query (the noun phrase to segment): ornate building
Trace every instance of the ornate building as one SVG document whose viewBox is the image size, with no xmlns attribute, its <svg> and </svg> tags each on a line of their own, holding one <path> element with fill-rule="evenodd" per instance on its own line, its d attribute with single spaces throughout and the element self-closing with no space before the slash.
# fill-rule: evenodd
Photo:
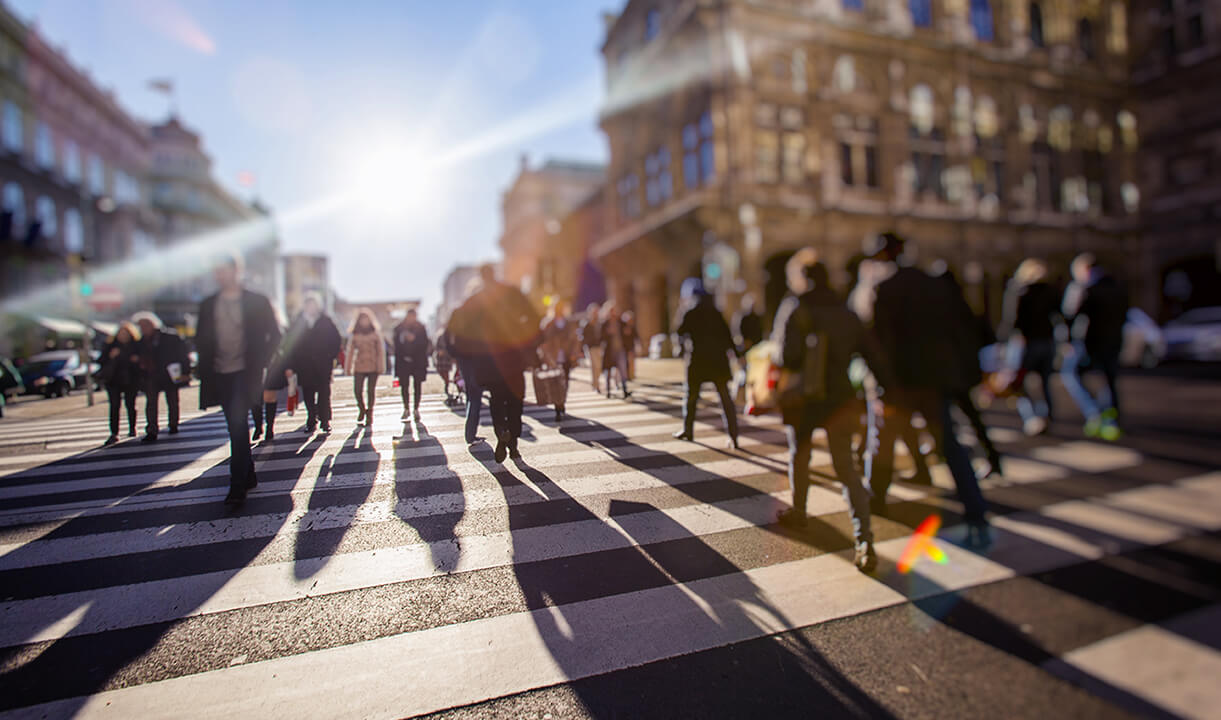
<svg viewBox="0 0 1221 720">
<path fill-rule="evenodd" d="M 1136 179 L 1137 119 L 1127 100 L 1127 3 L 1110 0 L 629 0 L 622 13 L 609 19 L 604 51 L 609 85 L 600 123 L 612 151 L 605 194 L 606 230 L 591 252 L 608 276 L 611 292 L 637 311 L 642 336 L 667 331 L 683 277 L 702 274 L 729 308 L 746 289 L 759 293 L 774 310 L 783 290 L 780 268 L 794 248 L 815 245 L 839 282 L 867 236 L 893 227 L 916 243 L 921 262 L 943 259 L 960 274 L 977 309 L 998 314 L 1004 281 L 1022 258 L 1039 255 L 1062 267 L 1077 251 L 1090 250 L 1120 272 L 1140 249 Z M 1149 279 L 1127 271 L 1128 281 L 1141 290 Z"/>
</svg>

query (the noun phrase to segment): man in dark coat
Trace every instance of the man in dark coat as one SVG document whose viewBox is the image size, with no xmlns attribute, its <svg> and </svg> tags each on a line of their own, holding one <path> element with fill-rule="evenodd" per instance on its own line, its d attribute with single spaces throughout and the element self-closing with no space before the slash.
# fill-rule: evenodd
<svg viewBox="0 0 1221 720">
<path fill-rule="evenodd" d="M 1085 431 L 1087 435 L 1113 441 L 1121 436 L 1117 378 L 1123 342 L 1123 331 L 1129 307 L 1128 295 L 1116 279 L 1097 266 L 1093 256 L 1087 253 L 1075 258 L 1071 266 L 1073 281 L 1065 290 L 1061 313 L 1070 327 L 1071 348 L 1064 358 L 1061 367 L 1061 378 L 1070 394 L 1086 418 Z M 1082 372 L 1090 369 L 1101 371 L 1106 379 L 1106 391 L 1097 397 L 1085 387 L 1081 379 Z"/>
<path fill-rule="evenodd" d="M 325 434 L 331 432 L 331 386 L 335 361 L 341 346 L 341 337 L 333 320 L 323 312 L 321 298 L 311 293 L 305 297 L 300 315 L 289 334 L 298 334 L 288 349 L 287 372 L 296 372 L 307 410 L 306 434 L 311 434 L 320 427 Z"/>
<path fill-rule="evenodd" d="M 406 318 L 393 329 L 393 341 L 396 376 L 399 380 L 403 404 L 403 419 L 407 420 L 409 409 L 416 422 L 420 420 L 419 408 L 422 383 L 427 373 L 428 356 L 431 352 L 431 343 L 425 327 L 418 321 L 417 310 L 411 309 L 406 314 Z"/>
<path fill-rule="evenodd" d="M 520 291 L 497 280 L 492 265 L 481 267 L 482 287 L 461 306 L 449 326 L 460 358 L 467 360 L 480 386 L 491 393 L 489 407 L 497 440 L 495 460 L 502 463 L 508 457 L 521 457 L 518 448 L 525 390 L 524 372 L 536 361 L 541 318 Z"/>
<path fill-rule="evenodd" d="M 733 328 L 735 339 L 738 345 L 738 351 L 740 355 L 744 355 L 755 345 L 762 341 L 764 336 L 763 316 L 757 311 L 754 296 L 746 293 L 742 298 L 739 309 L 733 320 Z"/>
<path fill-rule="evenodd" d="M 706 382 L 714 384 L 720 398 L 730 446 L 738 448 L 738 434 L 736 410 L 728 389 L 728 383 L 731 377 L 730 358 L 735 348 L 729 327 L 711 295 L 706 292 L 699 278 L 687 278 L 680 293 L 688 304 L 678 323 L 676 333 L 684 342 L 684 353 L 687 359 L 686 376 L 686 398 L 683 429 L 674 434 L 674 438 L 690 441 L 694 439 L 694 426 L 701 386 Z"/>
<path fill-rule="evenodd" d="M 852 450 L 853 435 L 858 426 L 859 404 L 848 370 L 854 354 L 862 356 L 881 383 L 891 382 L 877 342 L 829 285 L 826 269 L 812 249 L 798 251 L 789 262 L 790 289 L 797 294 L 786 297 L 776 314 L 774 336 L 780 352 L 779 365 L 801 379 L 794 398 L 782 403 L 782 421 L 787 425 L 790 453 L 789 475 L 793 507 L 778 514 L 781 524 L 800 529 L 807 525 L 806 503 L 809 489 L 809 467 L 815 429 L 825 427 L 832 463 L 850 508 L 856 544 L 855 564 L 862 572 L 871 572 L 877 567 L 871 529 L 870 497 L 856 468 Z"/>
<path fill-rule="evenodd" d="M 1040 378 L 1040 398 L 1036 403 L 1029 388 L 1029 374 L 1017 406 L 1023 420 L 1023 429 L 1030 435 L 1045 432 L 1054 416 L 1050 379 L 1055 370 L 1056 350 L 1056 329 L 1063 324 L 1060 309 L 1061 293 L 1047 279 L 1047 266 L 1042 260 L 1030 258 L 1021 263 L 1005 290 L 1000 336 L 1011 344 L 1020 336 L 1022 349 L 1020 368 Z"/>
<path fill-rule="evenodd" d="M 172 330 L 166 330 L 157 316 L 150 312 L 141 312 L 132 317 L 141 330 L 140 351 L 141 366 L 145 381 L 147 430 L 142 442 L 149 443 L 157 441 L 159 431 L 159 396 L 164 393 L 167 407 L 169 434 L 177 434 L 180 415 L 179 388 L 189 372 L 189 361 L 185 344 L 180 336 Z"/>
<path fill-rule="evenodd" d="M 224 413 L 231 447 L 230 470 L 230 490 L 225 500 L 226 506 L 235 507 L 244 503 L 248 490 L 257 485 L 246 418 L 249 408 L 260 399 L 266 366 L 280 339 L 280 333 L 271 304 L 265 296 L 243 288 L 240 283 L 241 259 L 233 255 L 221 260 L 214 272 L 220 291 L 201 302 L 196 335 L 196 348 L 199 355 L 200 401 L 203 410 L 220 404 Z"/>
<path fill-rule="evenodd" d="M 891 387 L 886 387 L 886 405 L 899 405 L 902 415 L 916 410 L 924 417 L 955 482 L 969 530 L 968 544 L 984 548 L 992 542 L 986 518 L 986 506 L 967 449 L 958 442 L 951 409 L 956 394 L 970 390 L 979 369 L 970 365 L 968 348 L 976 342 L 976 328 L 963 319 L 972 316 L 964 298 L 950 283 L 900 262 L 904 249 L 904 240 L 892 232 L 877 236 L 873 261 L 884 263 L 883 270 L 890 275 L 875 287 L 869 312 L 877 338 L 894 377 Z M 877 515 L 885 512 L 885 497 L 893 475 L 894 444 L 899 428 L 896 422 L 884 421 L 880 430 L 878 453 L 871 468 L 872 510 Z"/>
</svg>

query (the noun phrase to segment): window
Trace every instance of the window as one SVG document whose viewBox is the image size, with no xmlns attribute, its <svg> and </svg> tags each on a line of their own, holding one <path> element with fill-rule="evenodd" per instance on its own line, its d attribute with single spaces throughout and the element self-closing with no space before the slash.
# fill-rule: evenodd
<svg viewBox="0 0 1221 720">
<path fill-rule="evenodd" d="M 1036 204 L 1038 208 L 1059 210 L 1063 208 L 1063 187 L 1060 153 L 1054 150 L 1051 145 L 1041 141 L 1033 144 L 1032 149 L 1032 171 L 1036 185 Z"/>
<path fill-rule="evenodd" d="M 68 253 L 79 254 L 84 253 L 84 232 L 80 212 L 75 208 L 68 208 L 64 214 L 64 243 L 65 249 Z"/>
<path fill-rule="evenodd" d="M 846 186 L 856 186 L 876 189 L 880 187 L 877 166 L 876 148 L 877 142 L 877 121 L 864 115 L 853 119 L 843 115 L 835 117 L 834 126 L 839 137 L 841 182 Z"/>
<path fill-rule="evenodd" d="M 670 153 L 668 148 L 663 145 L 656 150 L 656 152 L 647 156 L 645 164 L 646 172 L 646 199 L 649 206 L 659 205 L 671 199 L 673 193 L 672 180 L 670 169 Z"/>
<path fill-rule="evenodd" d="M 866 145 L 863 147 L 865 166 L 865 179 L 867 187 L 876 188 L 880 187 L 877 171 L 876 151 L 876 147 L 872 145 Z"/>
<path fill-rule="evenodd" d="M 46 196 L 41 196 L 37 198 L 35 205 L 35 215 L 37 220 L 41 226 L 41 235 L 48 238 L 54 237 L 58 229 L 57 215 L 55 205 L 53 200 Z"/>
<path fill-rule="evenodd" d="M 932 27 L 932 13 L 931 0 L 909 0 L 909 6 L 913 24 L 917 27 Z"/>
<path fill-rule="evenodd" d="M 1110 17 L 1107 41 L 1109 50 L 1115 54 L 1124 54 L 1127 50 L 1127 29 L 1125 5 L 1120 2 L 1114 2 L 1109 9 Z"/>
<path fill-rule="evenodd" d="M 932 130 L 934 123 L 934 104 L 932 90 L 926 85 L 921 84 L 913 87 L 909 94 L 909 109 L 912 126 L 922 133 L 926 134 Z"/>
<path fill-rule="evenodd" d="M 46 123 L 38 120 L 35 130 L 35 161 L 40 168 L 49 170 L 53 168 L 55 160 L 54 153 L 54 144 L 51 129 Z"/>
<path fill-rule="evenodd" d="M 856 77 L 853 57 L 845 55 L 838 57 L 833 67 L 832 76 L 832 85 L 838 92 L 851 93 L 856 89 Z"/>
<path fill-rule="evenodd" d="M 912 176 L 913 194 L 918 198 L 927 193 L 933 193 L 938 199 L 946 200 L 947 190 L 944 180 L 945 154 L 945 141 L 943 132 L 935 127 L 927 132 L 921 132 L 919 128 L 913 125 L 911 129 L 909 143 L 911 155 L 911 161 L 914 172 Z"/>
<path fill-rule="evenodd" d="M 840 158 L 841 180 L 844 185 L 849 186 L 854 185 L 853 158 L 852 146 L 849 143 L 840 141 Z"/>
<path fill-rule="evenodd" d="M 1083 167 L 1085 178 L 1087 195 L 1090 207 L 1106 215 L 1114 214 L 1115 204 L 1110 184 L 1106 180 L 1104 168 L 1104 159 L 1102 153 L 1097 150 L 1088 150 L 1083 153 Z"/>
<path fill-rule="evenodd" d="M 779 181 L 779 142 L 777 133 L 773 130 L 760 130 L 755 132 L 755 168 L 754 173 L 755 181 L 761 183 L 774 183 Z"/>
<path fill-rule="evenodd" d="M 994 40 L 994 30 L 992 13 L 989 0 L 970 0 L 970 21 L 977 38 L 981 41 L 990 42 Z"/>
<path fill-rule="evenodd" d="M 645 20 L 645 42 L 649 41 L 657 37 L 660 32 L 661 22 L 661 17 L 659 9 L 653 8 L 646 13 Z"/>
<path fill-rule="evenodd" d="M 842 0 L 842 5 L 845 10 L 854 11 L 863 11 L 863 0 Z"/>
<path fill-rule="evenodd" d="M 696 122 L 690 123 L 683 127 L 682 138 L 684 153 L 684 183 L 686 188 L 693 189 L 711 182 L 715 177 L 714 130 L 710 113 L 705 111 Z"/>
<path fill-rule="evenodd" d="M 710 113 L 706 111 L 700 118 L 699 123 L 700 145 L 700 170 L 701 182 L 706 184 L 712 181 L 716 176 L 715 163 L 714 136 L 714 129 Z"/>
<path fill-rule="evenodd" d="M 1117 123 L 1119 127 L 1121 141 L 1125 149 L 1131 151 L 1136 149 L 1138 144 L 1138 137 L 1135 114 L 1127 110 L 1121 110 L 1117 115 Z"/>
<path fill-rule="evenodd" d="M 89 191 L 95 195 L 102 195 L 106 193 L 105 182 L 105 169 L 101 159 L 97 155 L 91 154 L 88 158 L 88 183 Z"/>
<path fill-rule="evenodd" d="M 11 224 L 14 233 L 24 232 L 26 221 L 26 212 L 24 194 L 20 185 L 15 182 L 9 182 L 4 185 L 3 192 L 3 210 L 11 215 Z"/>
<path fill-rule="evenodd" d="M 783 144 L 781 161 L 783 178 L 786 183 L 793 184 L 802 184 L 805 180 L 805 169 L 804 165 L 806 141 L 805 136 L 802 132 L 785 132 L 782 137 Z"/>
<path fill-rule="evenodd" d="M 1000 202 L 1004 194 L 1004 174 L 1005 148 L 1003 138 L 998 136 L 987 138 L 976 136 L 976 154 L 970 159 L 969 168 L 972 182 L 978 198 L 983 199 L 991 197 Z"/>
<path fill-rule="evenodd" d="M 1030 41 L 1033 47 L 1040 48 L 1045 48 L 1045 43 L 1043 21 L 1043 17 L 1040 4 L 1036 2 L 1030 4 L 1029 9 L 1029 23 Z"/>
<path fill-rule="evenodd" d="M 65 139 L 63 147 L 63 171 L 65 179 L 71 183 L 76 183 L 81 181 L 81 163 L 79 149 L 75 142 L 69 139 Z"/>
<path fill-rule="evenodd" d="M 3 128 L 3 139 L 4 147 L 12 152 L 19 153 L 24 149 L 23 129 L 23 114 L 21 110 L 13 101 L 9 100 L 4 103 Z"/>
<path fill-rule="evenodd" d="M 807 74 L 806 76 L 807 54 L 802 48 L 794 49 L 791 55 L 791 65 L 792 89 L 795 93 L 802 94 L 806 93 L 808 89 Z"/>
<path fill-rule="evenodd" d="M 1079 46 L 1086 59 L 1093 60 L 1095 57 L 1095 51 L 1094 32 L 1092 23 L 1087 18 L 1082 18 L 1078 23 L 1077 32 Z"/>
<path fill-rule="evenodd" d="M 641 210 L 638 190 L 639 186 L 638 176 L 634 173 L 630 173 L 622 178 L 617 184 L 620 212 L 623 218 L 634 218 L 639 216 Z"/>
</svg>

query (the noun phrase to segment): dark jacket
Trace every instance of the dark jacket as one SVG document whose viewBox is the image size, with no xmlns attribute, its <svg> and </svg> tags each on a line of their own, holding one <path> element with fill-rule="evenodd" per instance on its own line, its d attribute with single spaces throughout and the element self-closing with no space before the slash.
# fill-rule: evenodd
<svg viewBox="0 0 1221 720">
<path fill-rule="evenodd" d="M 342 342 L 338 329 L 328 315 L 322 314 L 312 326 L 308 325 L 303 317 L 298 317 L 289 332 L 290 342 L 286 344 L 288 361 L 287 366 L 297 374 L 300 384 L 307 388 L 329 384 L 333 379 L 334 364 L 339 352 Z"/>
<path fill-rule="evenodd" d="M 971 359 L 978 345 L 978 335 L 969 306 L 952 284 L 912 267 L 899 267 L 895 273 L 876 287 L 872 314 L 874 332 L 894 375 L 894 381 L 902 388 L 956 392 L 968 389 L 978 382 L 978 359 Z"/>
<path fill-rule="evenodd" d="M 1054 340 L 1056 326 L 1061 322 L 1060 311 L 1060 294 L 1054 286 L 1043 281 L 1027 284 L 1011 281 L 1006 288 L 1003 304 L 1003 312 L 1001 336 L 1007 339 L 1010 333 L 1019 332 L 1028 343 Z"/>
<path fill-rule="evenodd" d="M 245 361 L 245 373 L 250 405 L 260 401 L 263 383 L 263 373 L 281 338 L 274 311 L 267 297 L 249 290 L 243 290 L 241 301 L 244 327 Z M 220 391 L 216 384 L 215 362 L 217 346 L 215 326 L 215 310 L 218 294 L 214 294 L 203 301 L 200 306 L 195 343 L 199 358 L 198 373 L 200 380 L 200 405 L 203 410 L 221 404 Z"/>
<path fill-rule="evenodd" d="M 570 317 L 554 317 L 542 322 L 541 330 L 541 353 L 544 360 L 552 367 L 560 367 L 562 357 L 564 366 L 567 370 L 576 365 L 581 353 L 581 347 L 578 337 L 576 322 Z"/>
<path fill-rule="evenodd" d="M 139 360 L 140 344 L 135 342 L 121 343 L 115 340 L 110 340 L 102 351 L 100 376 L 107 388 L 122 390 L 134 390 L 143 384 L 143 377 Z M 119 350 L 117 357 L 111 357 L 111 350 Z"/>
<path fill-rule="evenodd" d="M 515 288 L 501 283 L 490 283 L 466 300 L 452 315 L 448 326 L 456 356 L 467 362 L 480 385 L 490 385 L 500 378 L 507 378 L 514 374 L 521 375 L 534 361 L 539 343 L 541 318 L 521 292 Z"/>
<path fill-rule="evenodd" d="M 428 357 L 431 351 L 431 344 L 425 327 L 420 322 L 410 323 L 406 319 L 394 328 L 393 341 L 395 364 L 395 376 L 401 379 L 417 377 L 423 380 L 427 373 Z"/>
<path fill-rule="evenodd" d="M 744 354 L 752 347 L 762 341 L 764 335 L 763 318 L 759 313 L 752 310 L 748 312 L 741 312 L 735 315 L 733 323 L 734 334 L 739 343 L 738 351 Z"/>
<path fill-rule="evenodd" d="M 810 335 L 815 334 L 826 341 L 825 394 L 821 400 L 810 400 L 803 405 L 783 408 L 783 422 L 795 426 L 804 422 L 815 427 L 822 426 L 836 411 L 855 401 L 856 393 L 849 375 L 849 366 L 854 355 L 862 356 L 881 384 L 894 383 L 877 341 L 856 315 L 849 310 L 836 294 L 824 288 L 816 288 L 798 297 L 790 296 L 783 301 L 777 313 L 773 338 L 779 346 L 781 367 L 801 373 L 804 368 Z"/>
<path fill-rule="evenodd" d="M 704 295 L 684 311 L 678 323 L 676 333 L 684 341 L 688 376 L 694 380 L 727 383 L 731 377 L 729 353 L 734 351 L 735 345 L 728 325 L 711 296 Z"/>
<path fill-rule="evenodd" d="M 148 384 L 152 388 L 159 390 L 169 388 L 175 385 L 167 369 L 170 364 L 177 363 L 181 366 L 180 383 L 188 378 L 189 368 L 186 345 L 180 336 L 172 330 L 157 330 L 143 337 L 140 342 L 141 366 Z"/>
<path fill-rule="evenodd" d="M 1088 285 L 1072 283 L 1066 291 L 1062 308 L 1064 316 L 1070 325 L 1073 340 L 1083 342 L 1087 353 L 1092 356 L 1105 357 L 1117 357 L 1121 351 L 1123 342 L 1123 330 L 1129 307 L 1127 292 L 1112 276 L 1101 274 Z"/>
<path fill-rule="evenodd" d="M 602 344 L 601 331 L 601 323 L 596 313 L 585 318 L 580 322 L 579 329 L 579 338 L 583 347 L 588 348 L 601 348 Z"/>
</svg>

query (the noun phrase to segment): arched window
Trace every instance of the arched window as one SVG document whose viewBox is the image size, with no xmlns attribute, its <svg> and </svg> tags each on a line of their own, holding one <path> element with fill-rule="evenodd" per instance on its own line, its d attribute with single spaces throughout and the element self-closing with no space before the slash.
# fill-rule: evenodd
<svg viewBox="0 0 1221 720">
<path fill-rule="evenodd" d="M 851 56 L 846 55 L 838 57 L 832 69 L 832 85 L 836 91 L 849 93 L 856 89 L 856 82 L 855 63 Z"/>
<path fill-rule="evenodd" d="M 1091 60 L 1095 58 L 1095 48 L 1094 31 L 1093 26 L 1090 20 L 1086 18 L 1081 18 L 1078 23 L 1077 30 L 1079 46 L 1086 58 Z"/>
<path fill-rule="evenodd" d="M 1036 2 L 1032 2 L 1029 6 L 1029 24 L 1030 40 L 1033 47 L 1040 48 L 1045 47 L 1043 20 L 1043 16 L 1040 4 Z"/>
<path fill-rule="evenodd" d="M 990 42 L 994 40 L 994 33 L 993 18 L 989 0 L 970 0 L 970 21 L 977 38 L 981 41 Z"/>
<path fill-rule="evenodd" d="M 932 15 L 931 0 L 909 0 L 909 6 L 912 18 L 913 24 L 918 27 L 931 27 L 932 23 Z"/>
<path fill-rule="evenodd" d="M 3 189 L 3 210 L 11 214 L 12 220 L 13 233 L 24 232 L 26 222 L 24 193 L 20 185 L 15 182 L 8 182 Z"/>
<path fill-rule="evenodd" d="M 921 84 L 913 87 L 910 92 L 909 103 L 909 108 L 912 126 L 922 134 L 928 134 L 934 126 L 934 106 L 933 93 L 927 85 Z"/>
<path fill-rule="evenodd" d="M 4 102 L 3 123 L 3 143 L 5 148 L 12 152 L 21 152 L 24 146 L 23 141 L 23 115 L 19 106 L 10 99 Z"/>
<path fill-rule="evenodd" d="M 41 232 L 43 236 L 49 238 L 54 237 L 58 229 L 58 222 L 55 204 L 53 200 L 47 196 L 41 196 L 37 198 L 35 205 L 35 214 L 38 221 L 41 225 Z"/>
<path fill-rule="evenodd" d="M 64 243 L 67 253 L 84 253 L 84 230 L 80 212 L 75 208 L 68 208 L 64 214 Z"/>
</svg>

